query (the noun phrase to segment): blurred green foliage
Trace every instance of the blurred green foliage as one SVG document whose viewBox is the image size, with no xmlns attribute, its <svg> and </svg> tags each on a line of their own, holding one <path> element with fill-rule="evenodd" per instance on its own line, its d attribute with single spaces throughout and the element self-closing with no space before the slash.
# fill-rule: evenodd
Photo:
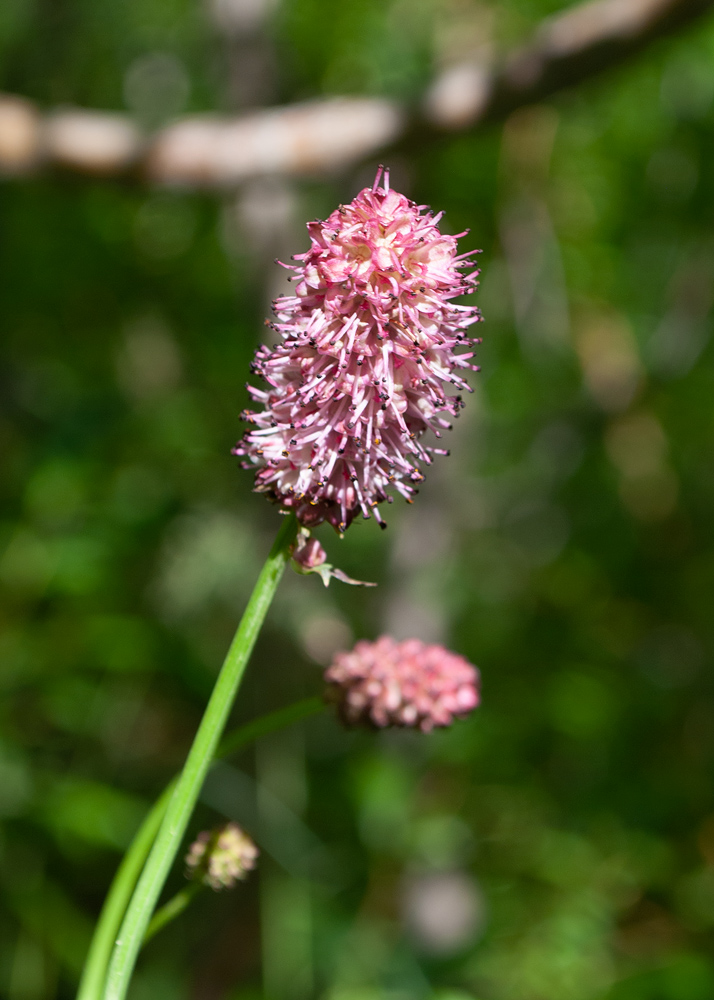
<svg viewBox="0 0 714 1000">
<path fill-rule="evenodd" d="M 295 577 L 285 581 L 235 713 L 240 721 L 320 689 L 320 667 L 336 647 L 389 630 L 443 640 L 482 667 L 484 707 L 450 731 L 429 736 L 346 734 L 328 716 L 275 737 L 218 770 L 191 832 L 225 814 L 254 815 L 264 852 L 259 875 L 229 895 L 204 897 L 146 950 L 133 998 L 392 1000 L 709 1000 L 714 994 L 714 687 L 711 669 L 714 634 L 714 349 L 710 341 L 714 287 L 714 29 L 710 19 L 620 69 L 477 134 L 457 135 L 392 162 L 394 185 L 441 209 L 452 232 L 471 227 L 464 246 L 482 245 L 483 366 L 448 459 L 435 465 L 417 504 L 389 511 L 390 531 L 355 524 L 343 541 L 321 530 L 331 560 L 356 578 L 380 580 L 378 590 L 361 592 Z M 0 450 L 0 688 L 0 994 L 14 1000 L 72 997 L 93 922 L 120 855 L 147 805 L 179 765 L 278 518 L 228 453 L 239 434 L 246 375 L 277 280 L 271 258 L 305 248 L 304 221 L 351 197 L 373 172 L 372 163 L 342 177 L 291 184 L 256 182 L 230 195 L 181 195 L 54 174 L 0 185 Z M 0 85 L 43 102 L 130 109 L 153 124 L 181 111 L 228 108 L 232 44 L 197 2 L 7 1 L 0 6 Z M 275 54 L 274 92 L 287 101 L 340 92 L 385 93 L 415 101 L 438 66 L 485 39 L 512 45 L 561 2 L 506 0 L 495 8 L 466 0 L 283 1 L 262 40 Z M 142 84 L 158 65 L 171 66 L 160 101 Z M 284 206 L 277 222 L 260 213 L 266 204 Z"/>
</svg>

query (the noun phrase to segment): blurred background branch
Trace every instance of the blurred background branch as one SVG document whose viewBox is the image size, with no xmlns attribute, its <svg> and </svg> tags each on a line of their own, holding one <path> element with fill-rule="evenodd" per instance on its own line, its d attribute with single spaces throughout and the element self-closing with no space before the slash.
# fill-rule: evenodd
<svg viewBox="0 0 714 1000">
<path fill-rule="evenodd" d="M 422 142 L 445 132 L 470 129 L 506 118 L 510 113 L 620 63 L 657 38 L 680 29 L 712 8 L 714 0 L 588 0 L 542 22 L 529 43 L 498 60 L 486 55 L 456 63 L 439 74 L 419 106 L 409 110 L 399 102 L 380 98 L 338 97 L 267 109 L 231 118 L 207 114 L 184 117 L 149 135 L 128 115 L 66 107 L 45 113 L 24 97 L 0 94 L 0 173 L 21 176 L 50 166 L 97 176 L 135 176 L 150 183 L 185 188 L 222 188 L 265 174 L 304 175 L 336 170 L 413 137 Z"/>
</svg>

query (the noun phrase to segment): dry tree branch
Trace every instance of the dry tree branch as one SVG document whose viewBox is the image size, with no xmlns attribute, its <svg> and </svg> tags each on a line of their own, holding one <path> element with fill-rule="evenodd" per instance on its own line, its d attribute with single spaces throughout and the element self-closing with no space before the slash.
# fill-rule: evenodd
<svg viewBox="0 0 714 1000">
<path fill-rule="evenodd" d="M 26 174 L 48 166 L 105 177 L 133 176 L 149 183 L 184 188 L 223 188 L 260 174 L 313 174 L 338 169 L 411 138 L 426 139 L 500 120 L 519 107 L 533 103 L 620 63 L 655 39 L 678 30 L 714 7 L 714 0 L 588 0 L 542 23 L 528 44 L 499 63 L 468 62 L 446 70 L 429 89 L 422 106 L 415 113 L 389 100 L 374 98 L 334 98 L 261 111 L 231 119 L 204 114 L 185 118 L 145 137 L 127 115 L 74 109 L 58 110 L 42 115 L 29 100 L 0 94 L 0 172 L 10 176 Z"/>
</svg>

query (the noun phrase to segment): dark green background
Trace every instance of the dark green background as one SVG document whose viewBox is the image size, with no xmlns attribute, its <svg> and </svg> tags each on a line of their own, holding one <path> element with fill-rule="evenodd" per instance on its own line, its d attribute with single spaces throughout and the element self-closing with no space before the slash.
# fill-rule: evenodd
<svg viewBox="0 0 714 1000">
<path fill-rule="evenodd" d="M 446 213 L 448 231 L 472 230 L 462 247 L 482 246 L 483 365 L 447 459 L 439 460 L 413 508 L 394 503 L 384 535 L 373 522 L 351 526 L 344 540 L 321 528 L 330 559 L 352 576 L 380 581 L 374 592 L 287 577 L 255 655 L 235 714 L 238 721 L 321 689 L 320 666 L 332 647 L 389 630 L 440 639 L 482 668 L 483 708 L 440 735 L 346 734 L 327 715 L 246 752 L 215 778 L 214 802 L 257 794 L 265 828 L 260 872 L 229 895 L 206 894 L 148 947 L 136 978 L 135 999 L 421 1000 L 710 1000 L 714 993 L 714 691 L 711 672 L 714 569 L 714 362 L 709 311 L 714 290 L 714 26 L 709 19 L 617 70 L 477 134 L 459 135 L 391 159 L 394 186 Z M 325 215 L 371 179 L 371 162 L 335 178 L 250 183 L 237 193 L 186 195 L 56 174 L 0 184 L 0 589 L 0 816 L 0 995 L 12 1000 L 71 997 L 102 896 L 143 811 L 183 759 L 228 641 L 279 519 L 229 453 L 239 434 L 249 362 L 280 275 L 271 260 L 306 248 L 305 220 Z M 0 11 L 0 87 L 41 102 L 121 110 L 127 71 L 150 52 L 170 53 L 189 92 L 140 111 L 147 117 L 239 106 L 242 94 L 226 84 L 238 53 L 195 0 L 5 0 Z M 559 2 L 505 0 L 493 9 L 464 0 L 285 0 L 262 39 L 265 99 L 286 102 L 331 93 L 370 93 L 417 100 L 442 59 L 480 32 L 514 45 Z M 439 954 L 409 928 L 408 901 L 424 883 L 449 877 L 480 912 L 472 933 Z M 203 804 L 190 832 L 215 823 L 219 814 Z M 277 203 L 277 222 L 260 214 Z"/>
</svg>

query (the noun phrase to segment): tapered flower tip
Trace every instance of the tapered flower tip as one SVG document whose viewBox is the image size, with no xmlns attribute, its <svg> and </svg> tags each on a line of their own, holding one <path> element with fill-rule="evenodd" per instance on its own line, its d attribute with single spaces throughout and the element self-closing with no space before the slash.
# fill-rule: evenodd
<svg viewBox="0 0 714 1000">
<path fill-rule="evenodd" d="M 201 882 L 216 891 L 233 887 L 238 880 L 243 880 L 256 865 L 259 851 L 249 836 L 236 823 L 228 823 L 211 831 L 202 831 L 190 847 L 185 859 L 188 877 Z"/>
<path fill-rule="evenodd" d="M 325 673 L 329 699 L 337 703 L 339 714 L 347 725 L 364 724 L 379 728 L 391 726 L 409 727 L 428 732 L 434 728 L 448 726 L 457 718 L 466 715 L 479 704 L 479 672 L 468 661 L 438 645 L 427 645 L 415 639 L 398 642 L 386 635 L 374 642 L 359 641 L 351 652 L 339 652 Z"/>
<path fill-rule="evenodd" d="M 357 514 L 375 518 L 384 526 L 378 507 L 394 489 L 410 501 L 435 454 L 449 454 L 420 440 L 430 430 L 438 439 L 463 407 L 461 392 L 470 391 L 463 374 L 475 368 L 468 329 L 480 319 L 478 309 L 451 301 L 475 290 L 477 270 L 464 275 L 471 253 L 457 255 L 457 237 L 439 232 L 439 217 L 389 188 L 389 175 L 380 168 L 374 183 L 324 220 L 308 224 L 311 248 L 294 259 L 295 294 L 278 298 L 274 304 L 281 341 L 275 348 L 260 347 L 251 368 L 267 385 L 248 390 L 261 409 L 242 413 L 250 427 L 234 450 L 256 474 L 255 488 L 286 508 L 292 508 L 306 527 L 327 520 L 341 533 Z"/>
</svg>

